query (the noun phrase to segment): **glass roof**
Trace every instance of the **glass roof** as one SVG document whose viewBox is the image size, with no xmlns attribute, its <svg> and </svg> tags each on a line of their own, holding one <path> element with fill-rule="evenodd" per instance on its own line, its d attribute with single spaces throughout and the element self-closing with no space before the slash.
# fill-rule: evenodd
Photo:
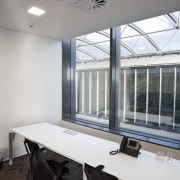
<svg viewBox="0 0 180 180">
<path fill-rule="evenodd" d="M 134 58 L 147 56 L 162 55 L 180 53 L 180 11 L 172 13 L 140 21 L 124 25 L 121 26 L 121 58 Z M 83 62 L 96 61 L 100 61 L 109 59 L 110 53 L 110 29 L 100 31 L 78 37 L 76 39 L 76 59 L 79 63 Z"/>
</svg>

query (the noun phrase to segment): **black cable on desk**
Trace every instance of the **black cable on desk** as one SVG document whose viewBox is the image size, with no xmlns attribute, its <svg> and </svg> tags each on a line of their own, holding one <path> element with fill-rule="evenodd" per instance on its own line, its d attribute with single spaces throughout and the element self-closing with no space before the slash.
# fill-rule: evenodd
<svg viewBox="0 0 180 180">
<path fill-rule="evenodd" d="M 111 151 L 110 150 L 110 155 L 116 155 L 119 151 L 119 149 Z"/>
</svg>

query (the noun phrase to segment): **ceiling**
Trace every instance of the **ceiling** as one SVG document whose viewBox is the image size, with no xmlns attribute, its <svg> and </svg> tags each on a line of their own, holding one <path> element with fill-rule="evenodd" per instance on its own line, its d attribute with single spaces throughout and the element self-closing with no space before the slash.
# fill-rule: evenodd
<svg viewBox="0 0 180 180">
<path fill-rule="evenodd" d="M 0 27 L 22 32 L 43 36 L 54 39 L 61 40 L 74 37 L 93 32 L 109 28 L 115 26 L 117 26 L 148 18 L 160 15 L 177 11 L 180 9 L 180 0 L 115 0 L 111 0 L 110 6 L 103 8 L 98 11 L 92 12 L 79 8 L 74 5 L 75 0 L 0 0 Z M 36 6 L 42 8 L 47 12 L 42 16 L 38 17 L 31 15 L 26 12 L 31 6 Z M 30 27 L 30 24 L 34 24 L 34 27 Z"/>
</svg>

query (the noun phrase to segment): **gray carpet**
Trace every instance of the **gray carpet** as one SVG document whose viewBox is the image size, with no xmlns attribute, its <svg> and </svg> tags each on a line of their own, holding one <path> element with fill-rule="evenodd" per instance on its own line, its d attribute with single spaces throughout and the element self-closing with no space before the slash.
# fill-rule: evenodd
<svg viewBox="0 0 180 180">
<path fill-rule="evenodd" d="M 6 161 L 4 162 L 3 167 L 0 171 L 0 180 L 26 180 L 29 168 L 29 159 L 28 155 L 23 155 L 25 156 L 18 157 L 14 159 L 14 162 L 12 166 L 9 166 L 8 163 L 10 162 Z M 64 160 L 68 160 L 69 162 L 67 165 L 68 169 L 70 170 L 63 178 L 63 179 L 70 180 L 82 180 L 83 174 L 82 165 L 78 163 L 68 159 L 51 151 L 47 150 L 46 154 L 45 152 L 44 154 L 47 160 L 48 159 L 52 159 L 60 162 Z"/>
</svg>

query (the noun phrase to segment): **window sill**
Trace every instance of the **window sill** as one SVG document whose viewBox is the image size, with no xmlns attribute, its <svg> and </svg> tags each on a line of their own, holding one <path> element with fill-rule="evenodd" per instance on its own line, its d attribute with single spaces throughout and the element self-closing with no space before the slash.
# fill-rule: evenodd
<svg viewBox="0 0 180 180">
<path fill-rule="evenodd" d="M 63 119 L 66 121 L 79 125 L 94 129 L 95 129 L 109 133 L 110 133 L 123 136 L 127 136 L 133 139 L 135 139 L 146 142 L 162 146 L 167 147 L 178 150 L 180 150 L 180 141 L 178 140 L 171 139 L 162 137 L 161 136 L 157 136 L 150 134 L 142 132 L 132 131 L 134 130 L 129 130 L 124 128 L 114 129 L 109 129 L 108 125 L 104 124 L 94 123 L 96 122 L 90 122 L 85 120 L 79 119 L 71 120 L 73 119 Z"/>
</svg>

